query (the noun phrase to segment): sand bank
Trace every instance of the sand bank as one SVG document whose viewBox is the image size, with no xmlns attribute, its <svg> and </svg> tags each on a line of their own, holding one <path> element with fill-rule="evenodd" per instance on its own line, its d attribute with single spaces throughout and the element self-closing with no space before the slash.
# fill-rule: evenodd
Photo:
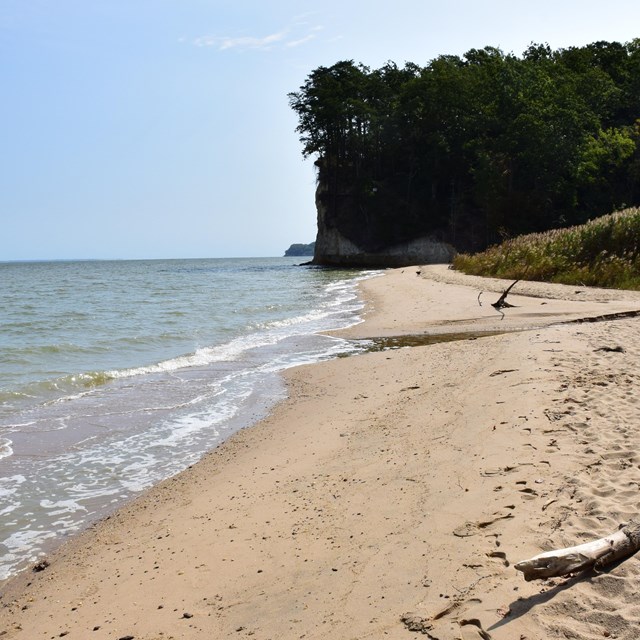
<svg viewBox="0 0 640 640">
<path fill-rule="evenodd" d="M 502 330 L 502 335 L 360 355 L 288 371 L 289 397 L 263 422 L 234 436 L 189 470 L 160 485 L 60 549 L 43 572 L 24 574 L 3 586 L 0 602 L 0 631 L 6 639 L 76 638 L 156 640 L 172 638 L 341 639 L 430 637 L 440 639 L 638 638 L 640 563 L 635 557 L 603 574 L 526 583 L 511 565 L 542 551 L 606 535 L 637 512 L 640 499 L 640 431 L 636 387 L 640 379 L 640 319 L 626 318 L 575 325 L 554 322 L 640 310 L 640 295 L 545 285 L 516 285 L 504 320 L 490 305 L 506 283 L 466 278 L 441 267 L 390 271 L 362 286 L 369 308 L 366 322 L 342 333 L 353 338 L 425 333 Z"/>
</svg>

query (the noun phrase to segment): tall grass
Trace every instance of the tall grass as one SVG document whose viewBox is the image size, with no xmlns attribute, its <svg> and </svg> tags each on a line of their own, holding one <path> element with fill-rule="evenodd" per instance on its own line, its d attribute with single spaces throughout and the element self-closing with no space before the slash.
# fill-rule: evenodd
<svg viewBox="0 0 640 640">
<path fill-rule="evenodd" d="M 546 281 L 559 283 L 640 290 L 640 208 L 630 208 L 609 215 L 594 219 L 583 225 L 517 237 L 474 255 L 460 254 L 454 258 L 453 267 L 467 274 L 507 278 Z"/>
</svg>

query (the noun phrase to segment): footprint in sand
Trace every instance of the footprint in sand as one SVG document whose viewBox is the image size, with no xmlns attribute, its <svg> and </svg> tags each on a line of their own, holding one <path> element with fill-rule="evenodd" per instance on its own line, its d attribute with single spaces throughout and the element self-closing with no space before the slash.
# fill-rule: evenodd
<svg viewBox="0 0 640 640">
<path fill-rule="evenodd" d="M 487 557 L 495 559 L 500 560 L 504 567 L 508 567 L 511 565 L 507 558 L 506 553 L 499 551 L 493 551 L 486 554 Z"/>
<path fill-rule="evenodd" d="M 462 640 L 474 640 L 478 639 L 487 640 L 491 640 L 491 637 L 483 628 L 479 619 L 463 619 L 459 621 L 460 627 L 461 625 Z"/>
<path fill-rule="evenodd" d="M 501 520 L 510 519 L 515 516 L 511 513 L 504 514 L 495 514 L 493 518 L 487 520 L 472 522 L 468 521 L 453 530 L 453 535 L 464 538 L 465 537 L 470 537 L 481 533 L 495 523 Z"/>
</svg>

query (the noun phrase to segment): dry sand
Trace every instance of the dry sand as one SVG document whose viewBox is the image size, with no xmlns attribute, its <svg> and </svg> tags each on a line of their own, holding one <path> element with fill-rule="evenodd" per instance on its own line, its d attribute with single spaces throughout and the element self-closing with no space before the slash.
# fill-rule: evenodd
<svg viewBox="0 0 640 640">
<path fill-rule="evenodd" d="M 264 421 L 235 435 L 189 470 L 165 482 L 61 548 L 43 572 L 28 572 L 1 586 L 0 631 L 3 639 L 75 638 L 157 640 L 190 638 L 321 639 L 405 638 L 539 640 L 550 638 L 638 638 L 640 621 L 640 561 L 634 557 L 605 572 L 526 583 L 512 564 L 542 551 L 604 536 L 638 513 L 640 498 L 640 424 L 636 386 L 640 380 L 640 319 L 610 316 L 640 309 L 640 294 L 525 283 L 516 284 L 504 319 L 490 306 L 506 283 L 462 276 L 440 266 L 391 271 L 362 285 L 369 307 L 366 322 L 342 333 L 353 338 L 505 330 L 507 334 L 371 353 L 295 369 L 286 374 L 291 395 Z M 557 324 L 558 320 L 605 316 L 601 322 Z"/>
</svg>

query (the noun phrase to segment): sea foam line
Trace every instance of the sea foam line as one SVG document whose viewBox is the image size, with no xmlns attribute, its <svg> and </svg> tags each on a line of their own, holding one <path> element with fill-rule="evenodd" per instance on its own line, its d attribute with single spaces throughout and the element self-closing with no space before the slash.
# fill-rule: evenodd
<svg viewBox="0 0 640 640">
<path fill-rule="evenodd" d="M 5 577 L 34 555 L 49 538 L 81 529 L 87 514 L 90 520 L 95 514 L 86 512 L 85 504 L 95 511 L 97 499 L 105 507 L 120 504 L 124 498 L 140 491 L 196 461 L 212 444 L 229 435 L 232 431 L 247 425 L 243 422 L 236 424 L 246 400 L 257 388 L 264 387 L 265 376 L 296 365 L 326 359 L 349 350 L 344 341 L 328 338 L 328 343 L 299 353 L 282 353 L 257 366 L 232 373 L 216 383 L 226 391 L 213 404 L 161 422 L 148 432 L 135 434 L 117 443 L 108 443 L 67 453 L 49 461 L 42 470 L 49 480 L 61 473 L 55 495 L 48 495 L 38 506 L 48 514 L 48 523 L 42 522 L 35 531 L 16 531 L 3 541 L 9 552 L 0 571 Z M 356 288 L 357 282 L 379 274 L 372 271 L 359 277 L 328 285 L 323 288 L 329 296 L 319 306 L 301 315 L 274 321 L 223 344 L 199 349 L 192 353 L 147 366 L 96 373 L 100 384 L 109 380 L 149 374 L 169 374 L 180 369 L 209 365 L 222 361 L 238 360 L 252 349 L 269 346 L 299 335 L 308 335 L 360 322 Z M 267 404 L 271 405 L 283 391 L 272 389 Z M 196 405 L 213 397 L 207 395 L 180 405 Z M 14 500 L 19 497 L 12 491 L 22 482 L 18 481 L 6 489 Z M 68 468 L 84 470 L 81 478 L 69 475 Z M 211 396 L 219 396 L 220 387 Z M 261 417 L 254 414 L 252 421 Z M 164 459 L 160 465 L 158 455 Z"/>
</svg>

